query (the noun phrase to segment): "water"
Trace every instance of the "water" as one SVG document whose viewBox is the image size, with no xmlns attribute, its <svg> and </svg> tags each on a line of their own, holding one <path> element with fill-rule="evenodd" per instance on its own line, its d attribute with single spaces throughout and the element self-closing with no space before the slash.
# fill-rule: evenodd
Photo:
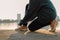
<svg viewBox="0 0 60 40">
<path fill-rule="evenodd" d="M 0 23 L 0 30 L 15 30 L 18 26 L 16 22 L 12 22 L 14 23 Z M 58 30 L 60 30 L 60 22 L 59 22 L 56 28 Z M 47 26 L 43 29 L 49 29 L 49 27 Z"/>
<path fill-rule="evenodd" d="M 13 30 L 17 28 L 17 23 L 15 22 L 11 23 L 0 23 L 0 30 Z"/>
</svg>

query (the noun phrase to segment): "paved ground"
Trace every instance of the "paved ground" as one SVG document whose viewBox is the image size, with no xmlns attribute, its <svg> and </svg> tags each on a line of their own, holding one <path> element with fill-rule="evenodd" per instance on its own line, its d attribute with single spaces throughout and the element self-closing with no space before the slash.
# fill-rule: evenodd
<svg viewBox="0 0 60 40">
<path fill-rule="evenodd" d="M 6 40 L 10 37 L 8 36 L 12 36 L 10 35 L 16 33 L 15 31 L 11 30 L 0 30 L 0 40 Z"/>
<path fill-rule="evenodd" d="M 17 32 L 12 30 L 0 30 L 0 40 L 60 40 L 60 33 L 57 33 L 57 35 L 50 35 L 39 33 L 32 32 L 25 36 L 25 35 L 22 34 L 25 33 L 21 31 Z M 60 31 L 59 30 L 59 32 L 60 32 Z"/>
</svg>

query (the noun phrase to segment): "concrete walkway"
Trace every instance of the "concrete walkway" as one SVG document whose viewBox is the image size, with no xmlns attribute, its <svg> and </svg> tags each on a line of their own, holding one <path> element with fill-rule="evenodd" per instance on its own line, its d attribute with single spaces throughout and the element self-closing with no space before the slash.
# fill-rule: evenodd
<svg viewBox="0 0 60 40">
<path fill-rule="evenodd" d="M 8 40 L 6 39 L 10 38 L 11 35 L 17 33 L 13 30 L 0 30 L 0 40 Z"/>
<path fill-rule="evenodd" d="M 60 40 L 60 33 L 59 33 L 56 35 L 50 35 L 39 33 L 32 32 L 25 36 L 25 35 L 22 34 L 25 32 L 21 32 L 20 30 L 20 32 L 10 35 L 11 36 L 7 39 L 10 40 Z"/>
<path fill-rule="evenodd" d="M 40 33 L 32 32 L 28 34 L 27 34 L 25 37 L 24 32 L 21 31 L 17 32 L 13 30 L 0 30 L 0 40 L 60 40 L 60 33 L 57 33 L 57 35 L 51 35 Z"/>
</svg>

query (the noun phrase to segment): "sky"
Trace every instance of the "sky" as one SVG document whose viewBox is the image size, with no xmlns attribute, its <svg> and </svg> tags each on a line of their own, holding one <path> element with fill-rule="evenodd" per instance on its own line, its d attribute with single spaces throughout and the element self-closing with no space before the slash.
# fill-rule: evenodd
<svg viewBox="0 0 60 40">
<path fill-rule="evenodd" d="M 0 0 L 0 19 L 17 19 L 17 14 L 21 14 L 21 18 L 22 20 L 25 14 L 25 8 L 26 4 L 30 1 L 28 0 Z M 51 0 L 55 7 L 57 11 L 57 15 L 60 16 L 60 10 L 59 12 L 60 8 L 60 0 Z"/>
</svg>

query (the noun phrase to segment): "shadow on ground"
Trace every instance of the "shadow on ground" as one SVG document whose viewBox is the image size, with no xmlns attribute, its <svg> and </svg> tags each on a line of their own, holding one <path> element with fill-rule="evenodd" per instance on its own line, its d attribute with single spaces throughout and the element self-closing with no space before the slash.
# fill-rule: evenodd
<svg viewBox="0 0 60 40">
<path fill-rule="evenodd" d="M 57 35 L 50 35 L 38 33 L 32 32 L 27 35 L 22 34 L 25 32 L 20 31 L 16 33 L 11 35 L 8 39 L 9 40 L 60 40 L 60 35 L 55 36 Z"/>
</svg>

